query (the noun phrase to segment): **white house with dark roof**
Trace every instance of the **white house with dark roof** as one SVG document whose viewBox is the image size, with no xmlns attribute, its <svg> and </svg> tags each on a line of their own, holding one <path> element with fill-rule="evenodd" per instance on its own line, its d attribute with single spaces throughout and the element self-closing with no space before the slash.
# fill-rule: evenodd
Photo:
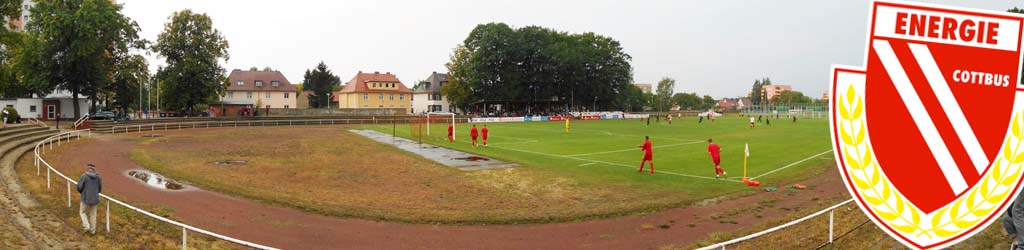
<svg viewBox="0 0 1024 250">
<path fill-rule="evenodd" d="M 297 90 L 280 71 L 240 70 L 236 69 L 231 72 L 228 78 L 230 84 L 225 93 L 221 98 L 221 102 L 234 103 L 248 103 L 252 105 L 259 104 L 257 108 L 281 108 L 286 109 L 293 108 L 297 108 Z"/>
<path fill-rule="evenodd" d="M 440 92 L 441 87 L 448 83 L 448 74 L 433 72 L 427 79 L 419 83 L 413 88 L 412 113 L 419 114 L 430 112 L 448 112 L 457 113 L 457 108 L 444 97 Z"/>
</svg>

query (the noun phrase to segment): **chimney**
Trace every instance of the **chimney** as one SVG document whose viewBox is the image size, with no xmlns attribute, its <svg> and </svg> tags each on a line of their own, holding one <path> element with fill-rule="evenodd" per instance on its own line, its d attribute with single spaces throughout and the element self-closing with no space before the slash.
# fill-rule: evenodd
<svg viewBox="0 0 1024 250">
<path fill-rule="evenodd" d="M 390 75 L 391 73 L 390 72 L 386 72 L 386 74 Z"/>
<path fill-rule="evenodd" d="M 361 69 L 359 72 L 358 70 L 358 74 L 362 74 L 362 73 Z"/>
<path fill-rule="evenodd" d="M 379 71 L 375 71 L 374 73 L 375 75 L 379 74 Z"/>
</svg>

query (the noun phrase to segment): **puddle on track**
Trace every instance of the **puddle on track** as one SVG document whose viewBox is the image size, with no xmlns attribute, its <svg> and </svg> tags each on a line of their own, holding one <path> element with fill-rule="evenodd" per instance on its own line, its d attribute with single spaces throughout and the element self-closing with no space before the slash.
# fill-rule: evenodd
<svg viewBox="0 0 1024 250">
<path fill-rule="evenodd" d="M 475 156 L 468 156 L 470 157 L 452 158 L 450 159 L 455 160 L 459 160 L 475 162 L 476 161 L 489 161 L 490 159 L 485 157 Z"/>
<path fill-rule="evenodd" d="M 143 182 L 148 186 L 163 190 L 177 191 L 186 189 L 186 186 L 171 179 L 169 179 L 151 171 L 143 170 L 135 169 L 137 170 L 130 170 L 126 173 L 131 177 Z"/>
<path fill-rule="evenodd" d="M 218 166 L 239 166 L 246 165 L 248 161 L 242 160 L 221 160 L 223 161 L 219 161 L 212 163 Z"/>
</svg>

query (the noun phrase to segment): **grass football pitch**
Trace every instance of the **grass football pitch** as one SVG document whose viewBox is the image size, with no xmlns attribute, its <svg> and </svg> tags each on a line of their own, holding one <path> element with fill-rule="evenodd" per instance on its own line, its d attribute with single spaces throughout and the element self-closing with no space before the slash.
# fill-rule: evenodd
<svg viewBox="0 0 1024 250">
<path fill-rule="evenodd" d="M 771 124 L 759 123 L 751 130 L 747 117 L 730 116 L 700 123 L 696 117 L 678 118 L 671 124 L 664 120 L 647 122 L 639 120 L 572 120 L 570 132 L 566 134 L 563 122 L 487 123 L 489 131 L 489 147 L 471 147 L 469 132 L 472 124 L 456 123 L 456 142 L 447 142 L 447 124 L 431 124 L 431 135 L 422 135 L 422 142 L 521 164 L 523 168 L 529 168 L 549 175 L 574 178 L 584 184 L 598 185 L 609 183 L 632 186 L 649 190 L 683 192 L 698 198 L 712 197 L 750 188 L 739 182 L 742 176 L 744 160 L 744 145 L 749 144 L 750 156 L 747 163 L 747 177 L 761 182 L 763 186 L 784 186 L 814 176 L 825 168 L 835 166 L 829 138 L 828 121 L 824 119 L 772 119 Z M 638 146 L 642 144 L 644 136 L 650 136 L 653 146 L 656 175 L 636 173 L 642 154 Z M 729 173 L 726 180 L 715 179 L 713 165 L 707 151 L 709 137 L 722 147 L 722 167 Z M 418 140 L 408 124 L 367 126 L 377 131 Z M 476 123 L 479 130 L 484 123 Z"/>
</svg>

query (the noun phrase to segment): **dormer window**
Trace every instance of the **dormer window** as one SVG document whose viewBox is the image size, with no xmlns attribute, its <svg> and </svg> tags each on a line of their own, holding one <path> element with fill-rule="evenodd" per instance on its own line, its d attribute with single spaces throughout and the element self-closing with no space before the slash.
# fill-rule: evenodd
<svg viewBox="0 0 1024 250">
<path fill-rule="evenodd" d="M 272 81 L 271 83 L 272 87 L 278 87 L 280 86 L 280 82 L 278 81 Z"/>
<path fill-rule="evenodd" d="M 244 81 L 240 80 L 238 81 L 237 82 L 237 86 L 244 86 Z"/>
<path fill-rule="evenodd" d="M 262 87 L 263 85 L 263 81 L 261 80 L 256 80 L 255 82 L 255 86 L 258 87 Z"/>
</svg>

